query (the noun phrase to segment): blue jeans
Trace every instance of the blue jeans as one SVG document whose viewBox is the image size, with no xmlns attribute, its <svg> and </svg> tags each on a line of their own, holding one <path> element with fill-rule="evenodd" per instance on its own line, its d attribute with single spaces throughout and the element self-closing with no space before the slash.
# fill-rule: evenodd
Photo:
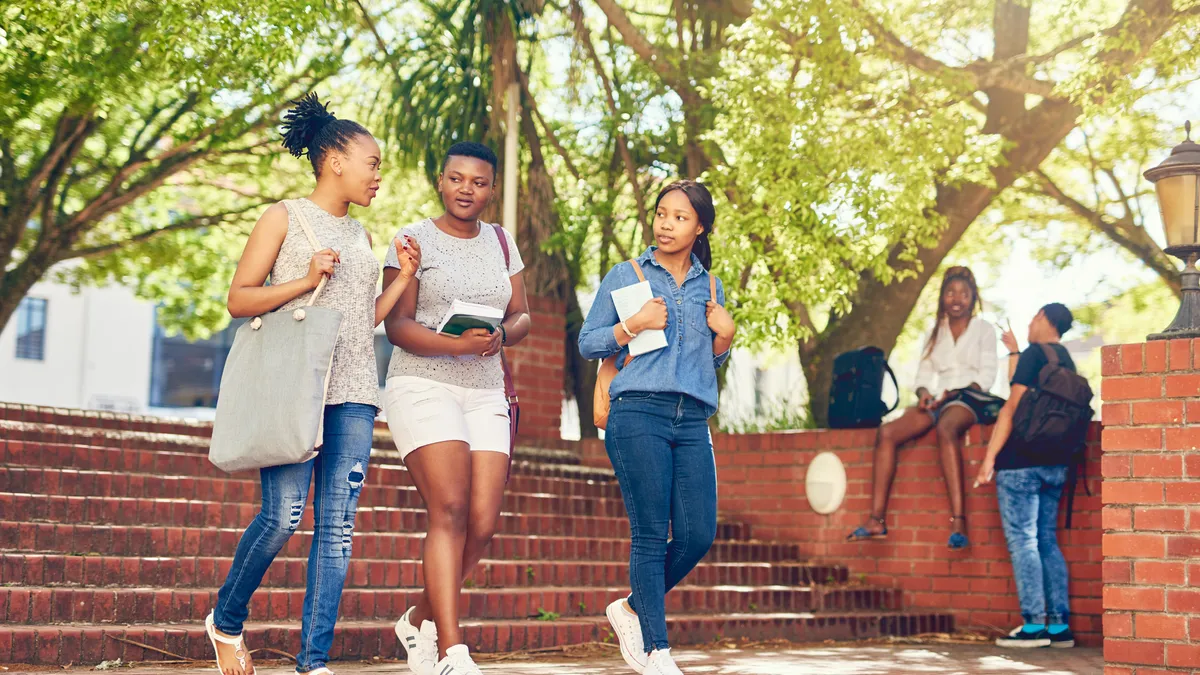
<svg viewBox="0 0 1200 675">
<path fill-rule="evenodd" d="M 613 398 L 605 439 L 606 449 L 616 474 L 630 522 L 632 539 L 630 570 L 632 593 L 629 600 L 640 621 L 646 651 L 669 648 L 665 612 L 665 594 L 684 579 L 709 550 L 716 535 L 717 515 L 716 469 L 705 404 L 687 395 L 632 392 Z"/>
<path fill-rule="evenodd" d="M 225 634 L 239 635 L 248 616 L 250 599 L 273 560 L 299 526 L 312 482 L 316 488 L 313 499 L 315 530 L 309 556 L 297 671 L 304 673 L 326 666 L 351 553 L 351 541 L 358 499 L 366 478 L 366 469 L 371 449 L 376 408 L 370 405 L 346 403 L 326 406 L 324 414 L 324 443 L 316 458 L 304 463 L 261 469 L 262 508 L 240 539 L 229 574 L 220 591 L 214 611 L 214 625 Z"/>
<path fill-rule="evenodd" d="M 1068 468 L 1063 466 L 999 470 L 995 474 L 1001 517 L 1013 567 L 1022 617 L 1025 622 L 1035 624 L 1066 624 L 1069 616 L 1068 573 L 1066 563 L 1057 541 L 1056 530 L 1060 498 L 1067 480 Z"/>
</svg>

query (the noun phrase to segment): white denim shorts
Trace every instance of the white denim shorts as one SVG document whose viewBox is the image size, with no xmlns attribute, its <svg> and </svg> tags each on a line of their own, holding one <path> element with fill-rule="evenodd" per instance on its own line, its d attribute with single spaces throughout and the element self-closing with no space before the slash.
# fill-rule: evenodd
<svg viewBox="0 0 1200 675">
<path fill-rule="evenodd" d="M 510 454 L 510 438 L 509 405 L 503 389 L 472 389 L 412 376 L 398 376 L 387 379 L 384 398 L 384 407 L 388 425 L 395 444 L 403 459 L 416 449 L 435 443 L 450 441 L 466 441 L 471 451 L 492 451 Z"/>
</svg>

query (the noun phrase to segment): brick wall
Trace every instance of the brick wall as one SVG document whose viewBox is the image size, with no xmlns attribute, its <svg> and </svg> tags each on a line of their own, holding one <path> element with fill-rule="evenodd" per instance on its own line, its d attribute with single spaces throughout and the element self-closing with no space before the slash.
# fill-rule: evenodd
<svg viewBox="0 0 1200 675">
<path fill-rule="evenodd" d="M 521 407 L 520 435 L 523 440 L 545 439 L 552 440 L 561 438 L 561 415 L 563 396 L 563 373 L 565 366 L 565 332 L 566 310 L 564 303 L 529 296 L 533 332 L 519 344 L 506 350 L 513 371 Z"/>
<path fill-rule="evenodd" d="M 715 436 L 721 516 L 751 523 L 753 537 L 800 543 L 802 554 L 813 559 L 848 565 L 852 576 L 874 584 L 905 589 L 905 606 L 954 611 L 958 628 L 988 631 L 1008 630 L 1020 623 L 1016 590 L 993 487 L 970 489 L 985 450 L 985 430 L 975 428 L 969 433 L 965 456 L 968 532 L 972 544 L 966 551 L 952 552 L 945 546 L 949 535 L 949 508 L 933 434 L 900 449 L 888 516 L 888 540 L 846 544 L 845 536 L 860 524 L 869 509 L 874 430 L 835 430 Z M 1076 496 L 1072 530 L 1061 530 L 1065 507 L 1060 515 L 1060 542 L 1071 573 L 1072 627 L 1083 644 L 1099 645 L 1102 627 L 1101 530 L 1099 425 L 1094 426 L 1088 452 L 1089 498 L 1080 487 Z M 848 482 L 846 500 L 837 512 L 825 517 L 812 511 L 805 496 L 805 471 L 815 455 L 826 450 L 835 452 L 846 467 Z M 589 441 L 583 447 L 584 462 L 601 466 L 608 465 L 601 441 Z"/>
<path fill-rule="evenodd" d="M 1103 350 L 1104 446 L 1103 473 L 1103 591 L 1106 675 L 1162 675 L 1200 670 L 1200 584 L 1200 341 L 1181 340 L 1107 347 Z"/>
</svg>

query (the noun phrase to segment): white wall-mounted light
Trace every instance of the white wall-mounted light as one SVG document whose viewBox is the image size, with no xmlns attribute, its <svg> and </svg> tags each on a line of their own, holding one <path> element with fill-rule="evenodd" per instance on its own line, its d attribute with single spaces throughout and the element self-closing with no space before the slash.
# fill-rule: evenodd
<svg viewBox="0 0 1200 675">
<path fill-rule="evenodd" d="M 844 465 L 834 452 L 822 452 L 816 456 L 807 468 L 805 479 L 806 496 L 812 509 L 819 514 L 826 515 L 833 513 L 842 505 L 846 492 L 847 480 Z"/>
</svg>

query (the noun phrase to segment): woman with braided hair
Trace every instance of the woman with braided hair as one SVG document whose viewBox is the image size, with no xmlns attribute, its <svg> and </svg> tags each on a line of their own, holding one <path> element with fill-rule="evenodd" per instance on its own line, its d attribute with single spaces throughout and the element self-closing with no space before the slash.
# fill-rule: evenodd
<svg viewBox="0 0 1200 675">
<path fill-rule="evenodd" d="M 969 546 L 965 516 L 962 450 L 966 433 L 973 425 L 993 423 L 1004 401 L 987 393 L 994 383 L 998 369 L 996 328 L 975 314 L 983 306 L 974 275 L 966 266 L 955 266 L 947 270 L 942 282 L 935 325 L 924 346 L 916 380 L 917 405 L 880 428 L 875 446 L 872 499 L 872 509 L 866 522 L 847 537 L 848 541 L 874 540 L 887 538 L 886 512 L 890 489 L 895 475 L 897 447 L 935 429 L 941 462 L 951 509 L 951 534 L 947 546 L 953 551 Z"/>
<path fill-rule="evenodd" d="M 326 666 L 350 557 L 357 502 L 366 478 L 375 418 L 379 409 L 373 331 L 397 302 L 420 264 L 420 249 L 415 242 L 397 239 L 393 242 L 400 272 L 377 298 L 376 286 L 380 271 L 367 231 L 347 213 L 350 204 L 369 207 L 379 187 L 381 152 L 373 136 L 357 122 L 337 118 L 312 94 L 298 101 L 285 117 L 283 144 L 295 156 L 308 155 L 316 178 L 316 188 L 306 197 L 269 206 L 254 227 L 234 275 L 228 297 L 228 310 L 233 318 L 256 317 L 272 311 L 290 311 L 305 304 L 324 278 L 325 284 L 314 305 L 341 310 L 343 321 L 334 350 L 324 413 L 324 442 L 317 457 L 303 463 L 261 469 L 262 508 L 239 541 L 230 571 L 205 622 L 221 675 L 252 675 L 255 671 L 242 633 L 251 597 L 274 559 L 300 525 L 312 484 L 314 518 L 296 671 L 302 675 L 332 675 Z M 306 230 L 310 231 L 322 248 L 315 253 Z"/>
</svg>

